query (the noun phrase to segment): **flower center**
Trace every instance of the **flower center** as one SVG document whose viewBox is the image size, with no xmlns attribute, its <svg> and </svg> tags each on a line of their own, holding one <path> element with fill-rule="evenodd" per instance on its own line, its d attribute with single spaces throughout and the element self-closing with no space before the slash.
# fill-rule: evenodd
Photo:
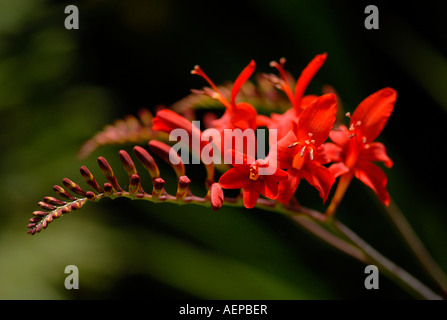
<svg viewBox="0 0 447 320">
<path fill-rule="evenodd" d="M 259 169 L 258 165 L 255 164 L 250 166 L 249 177 L 249 179 L 253 181 L 257 181 L 259 178 Z"/>
<path fill-rule="evenodd" d="M 295 155 L 294 160 L 292 165 L 297 169 L 301 169 L 302 166 L 304 162 L 304 158 L 306 151 L 309 153 L 309 157 L 312 162 L 314 159 L 314 150 L 316 149 L 315 144 L 315 140 L 311 138 L 313 137 L 313 133 L 308 132 L 308 138 L 304 142 L 300 142 L 298 141 L 288 146 L 288 148 L 293 148 L 291 147 L 299 146 L 300 148 L 300 153 Z"/>
<path fill-rule="evenodd" d="M 356 139 L 363 144 L 364 144 L 364 148 L 367 149 L 369 148 L 369 144 L 365 143 L 367 142 L 367 137 L 363 135 L 361 135 L 361 130 L 360 128 L 362 124 L 362 123 L 360 120 L 354 123 L 351 123 L 349 130 L 350 133 L 349 138 L 352 138 L 357 137 Z M 348 111 L 346 114 L 347 117 L 351 118 L 351 115 Z"/>
</svg>

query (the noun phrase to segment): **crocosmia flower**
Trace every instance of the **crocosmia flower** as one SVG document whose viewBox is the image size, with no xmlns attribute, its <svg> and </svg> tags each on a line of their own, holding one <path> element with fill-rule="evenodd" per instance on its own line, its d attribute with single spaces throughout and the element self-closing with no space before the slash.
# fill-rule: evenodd
<svg viewBox="0 0 447 320">
<path fill-rule="evenodd" d="M 280 168 L 287 169 L 289 176 L 288 181 L 282 181 L 279 186 L 280 192 L 278 200 L 285 204 L 288 203 L 297 188 L 301 178 L 305 179 L 318 190 L 322 199 L 326 201 L 335 178 L 329 169 L 322 165 L 330 161 L 325 155 L 323 145 L 334 125 L 336 117 L 336 98 L 334 94 L 326 94 L 313 101 L 302 113 L 296 126 L 296 130 L 291 131 L 283 138 L 278 143 L 278 163 Z"/>
<path fill-rule="evenodd" d="M 268 124 L 269 129 L 278 129 L 278 137 L 284 137 L 287 133 L 289 131 L 293 129 L 293 124 L 297 122 L 303 110 L 318 97 L 314 95 L 308 95 L 304 96 L 305 91 L 312 79 L 325 62 L 327 57 L 326 53 L 315 56 L 302 72 L 296 82 L 294 89 L 292 89 L 293 81 L 284 68 L 285 59 L 281 58 L 279 63 L 275 61 L 271 61 L 270 65 L 279 71 L 280 77 L 270 74 L 266 76 L 274 85 L 285 93 L 289 100 L 292 107 L 283 114 L 271 113 L 271 120 Z"/>
<path fill-rule="evenodd" d="M 221 176 L 219 183 L 223 188 L 230 189 L 243 189 L 243 196 L 244 206 L 247 208 L 253 208 L 261 194 L 270 199 L 276 199 L 278 196 L 278 182 L 285 180 L 287 181 L 288 173 L 282 170 L 278 169 L 271 175 L 260 175 L 260 168 L 269 166 L 268 158 L 263 160 L 261 159 L 257 160 L 247 155 L 231 150 L 233 168 L 230 169 Z"/>
<path fill-rule="evenodd" d="M 244 69 L 237 78 L 232 87 L 230 101 L 229 101 L 223 96 L 218 88 L 197 64 L 191 72 L 200 76 L 208 82 L 211 88 L 205 88 L 201 91 L 196 91 L 209 96 L 219 101 L 225 106 L 226 110 L 221 118 L 213 121 L 213 127 L 219 130 L 228 129 L 239 129 L 244 130 L 249 128 L 255 130 L 257 126 L 257 113 L 254 107 L 248 103 L 244 102 L 236 103 L 236 98 L 241 88 L 254 72 L 256 65 L 253 59 Z"/>
<path fill-rule="evenodd" d="M 386 167 L 390 168 L 393 164 L 392 160 L 388 157 L 385 146 L 382 143 L 374 141 L 382 131 L 388 120 L 394 108 L 397 95 L 396 91 L 391 88 L 384 88 L 374 93 L 362 101 L 351 116 L 347 114 L 350 118 L 349 128 L 343 125 L 330 133 L 330 138 L 334 143 L 329 143 L 325 144 L 325 149 L 330 160 L 336 162 L 329 168 L 335 177 L 342 176 L 346 177 L 344 181 L 349 181 L 354 176 L 373 190 L 384 204 L 388 205 L 390 201 L 390 197 L 386 188 L 387 182 L 387 177 L 380 167 L 373 162 L 382 162 Z"/>
</svg>

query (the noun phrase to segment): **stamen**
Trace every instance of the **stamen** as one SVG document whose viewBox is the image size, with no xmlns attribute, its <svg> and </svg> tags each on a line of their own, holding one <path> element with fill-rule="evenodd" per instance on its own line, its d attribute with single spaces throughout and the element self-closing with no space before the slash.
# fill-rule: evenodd
<svg viewBox="0 0 447 320">
<path fill-rule="evenodd" d="M 367 140 L 366 136 L 364 136 L 362 137 L 362 141 L 365 145 Z"/>
<path fill-rule="evenodd" d="M 256 165 L 252 165 L 254 166 L 251 166 L 249 173 L 249 179 L 253 181 L 257 181 L 259 179 L 259 175 L 258 166 Z"/>
<path fill-rule="evenodd" d="M 275 61 L 270 62 L 270 66 L 275 68 L 279 71 L 282 81 L 279 82 L 280 88 L 281 89 L 285 92 L 292 105 L 294 104 L 294 95 L 290 85 L 289 80 L 285 71 L 284 66 L 286 59 L 282 57 L 279 64 Z"/>
<path fill-rule="evenodd" d="M 351 116 L 350 112 L 346 112 L 345 115 L 346 116 L 349 118 L 351 118 Z"/>
<path fill-rule="evenodd" d="M 200 76 L 206 80 L 211 86 L 215 91 L 219 93 L 219 91 L 217 87 L 198 65 L 197 64 L 191 72 L 193 74 L 199 75 Z"/>
<path fill-rule="evenodd" d="M 300 143 L 298 142 L 294 142 L 296 143 L 293 143 L 289 145 L 288 144 L 288 148 L 291 148 L 296 146 Z"/>
<path fill-rule="evenodd" d="M 301 149 L 300 156 L 303 157 L 304 155 L 304 151 L 305 153 L 306 146 L 305 146 Z"/>
<path fill-rule="evenodd" d="M 361 120 L 357 121 L 356 126 L 360 126 L 361 125 L 361 121 L 359 121 Z"/>
<path fill-rule="evenodd" d="M 310 158 L 313 162 L 314 159 L 314 152 L 313 148 L 309 148 L 309 152 Z"/>
<path fill-rule="evenodd" d="M 310 143 L 310 141 L 309 140 L 305 140 L 305 143 L 309 145 Z"/>
<path fill-rule="evenodd" d="M 220 92 L 218 88 L 211 80 L 203 71 L 197 64 L 191 72 L 193 74 L 199 75 L 207 81 L 214 91 L 210 90 L 209 88 L 205 88 L 201 91 L 196 90 L 196 92 L 204 94 L 210 96 L 210 97 L 219 101 L 223 104 L 226 108 L 231 109 L 231 105 L 227 100 Z"/>
</svg>

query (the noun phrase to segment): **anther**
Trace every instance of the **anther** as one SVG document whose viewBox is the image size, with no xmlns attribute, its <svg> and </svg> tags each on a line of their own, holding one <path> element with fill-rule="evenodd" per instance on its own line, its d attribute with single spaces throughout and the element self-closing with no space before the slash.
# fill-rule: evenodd
<svg viewBox="0 0 447 320">
<path fill-rule="evenodd" d="M 305 153 L 306 146 L 305 146 L 301 149 L 300 156 L 303 157 L 304 155 L 304 151 Z"/>
<path fill-rule="evenodd" d="M 249 173 L 249 179 L 253 181 L 257 181 L 259 177 L 259 173 L 258 166 L 256 165 L 252 165 L 254 166 L 251 166 Z"/>
<path fill-rule="evenodd" d="M 291 148 L 296 146 L 300 143 L 298 142 L 294 142 L 296 143 L 293 143 L 289 145 L 288 144 L 288 148 Z"/>
<path fill-rule="evenodd" d="M 311 147 L 309 150 L 310 159 L 313 161 L 314 159 L 314 151 Z"/>
</svg>

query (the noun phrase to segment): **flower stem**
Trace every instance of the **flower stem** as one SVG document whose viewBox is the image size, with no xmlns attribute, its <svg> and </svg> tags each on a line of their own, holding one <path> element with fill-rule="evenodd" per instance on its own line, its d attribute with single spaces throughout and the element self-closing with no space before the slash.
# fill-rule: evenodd
<svg viewBox="0 0 447 320">
<path fill-rule="evenodd" d="M 417 298 L 432 300 L 442 300 L 442 297 L 438 295 L 410 274 L 379 253 L 345 225 L 335 219 L 332 223 L 337 230 L 353 243 L 355 243 L 369 259 L 371 263 L 376 265 L 380 268 L 392 279 Z"/>
<path fill-rule="evenodd" d="M 326 219 L 325 214 L 314 210 L 297 205 L 292 207 L 284 206 L 275 201 L 267 199 L 260 198 L 255 206 L 266 211 L 278 212 L 290 217 L 295 222 L 328 244 L 340 251 L 366 264 L 374 264 L 381 268 L 385 273 L 389 277 L 418 298 L 437 300 L 443 299 L 407 272 L 383 256 L 342 223 L 335 219 Z M 106 196 L 112 198 L 121 197 L 153 201 L 151 195 L 145 193 L 136 195 L 131 195 L 127 192 L 123 191 L 118 193 Z M 184 203 L 194 204 L 208 207 L 211 205 L 208 199 L 191 195 L 184 197 Z M 223 205 L 239 207 L 243 205 L 241 198 L 225 198 Z M 176 197 L 168 194 L 164 194 L 158 198 L 158 201 L 176 203 L 177 201 Z M 107 195 L 103 194 L 98 194 L 92 202 L 98 201 Z M 350 184 L 345 182 L 345 188 Z"/>
<path fill-rule="evenodd" d="M 442 297 L 435 293 L 413 276 L 377 251 L 341 222 L 335 219 L 326 220 L 324 214 L 308 208 L 302 207 L 293 208 L 280 205 L 275 206 L 262 204 L 256 206 L 262 209 L 276 212 L 280 212 L 289 216 L 298 224 L 322 240 L 336 249 L 366 264 L 373 264 L 379 267 L 388 277 L 414 296 L 419 299 L 436 300 L 442 300 Z"/>
<path fill-rule="evenodd" d="M 385 208 L 386 213 L 405 241 L 415 256 L 431 277 L 440 287 L 445 292 L 447 292 L 447 277 L 441 268 L 433 258 L 401 211 L 393 201 L 391 201 L 390 205 Z"/>
<path fill-rule="evenodd" d="M 340 177 L 334 196 L 332 198 L 331 202 L 326 211 L 326 215 L 327 219 L 331 219 L 332 217 L 335 213 L 339 205 L 345 194 L 345 193 L 351 182 L 353 177 L 353 173 L 352 172 L 348 172 Z"/>
</svg>

